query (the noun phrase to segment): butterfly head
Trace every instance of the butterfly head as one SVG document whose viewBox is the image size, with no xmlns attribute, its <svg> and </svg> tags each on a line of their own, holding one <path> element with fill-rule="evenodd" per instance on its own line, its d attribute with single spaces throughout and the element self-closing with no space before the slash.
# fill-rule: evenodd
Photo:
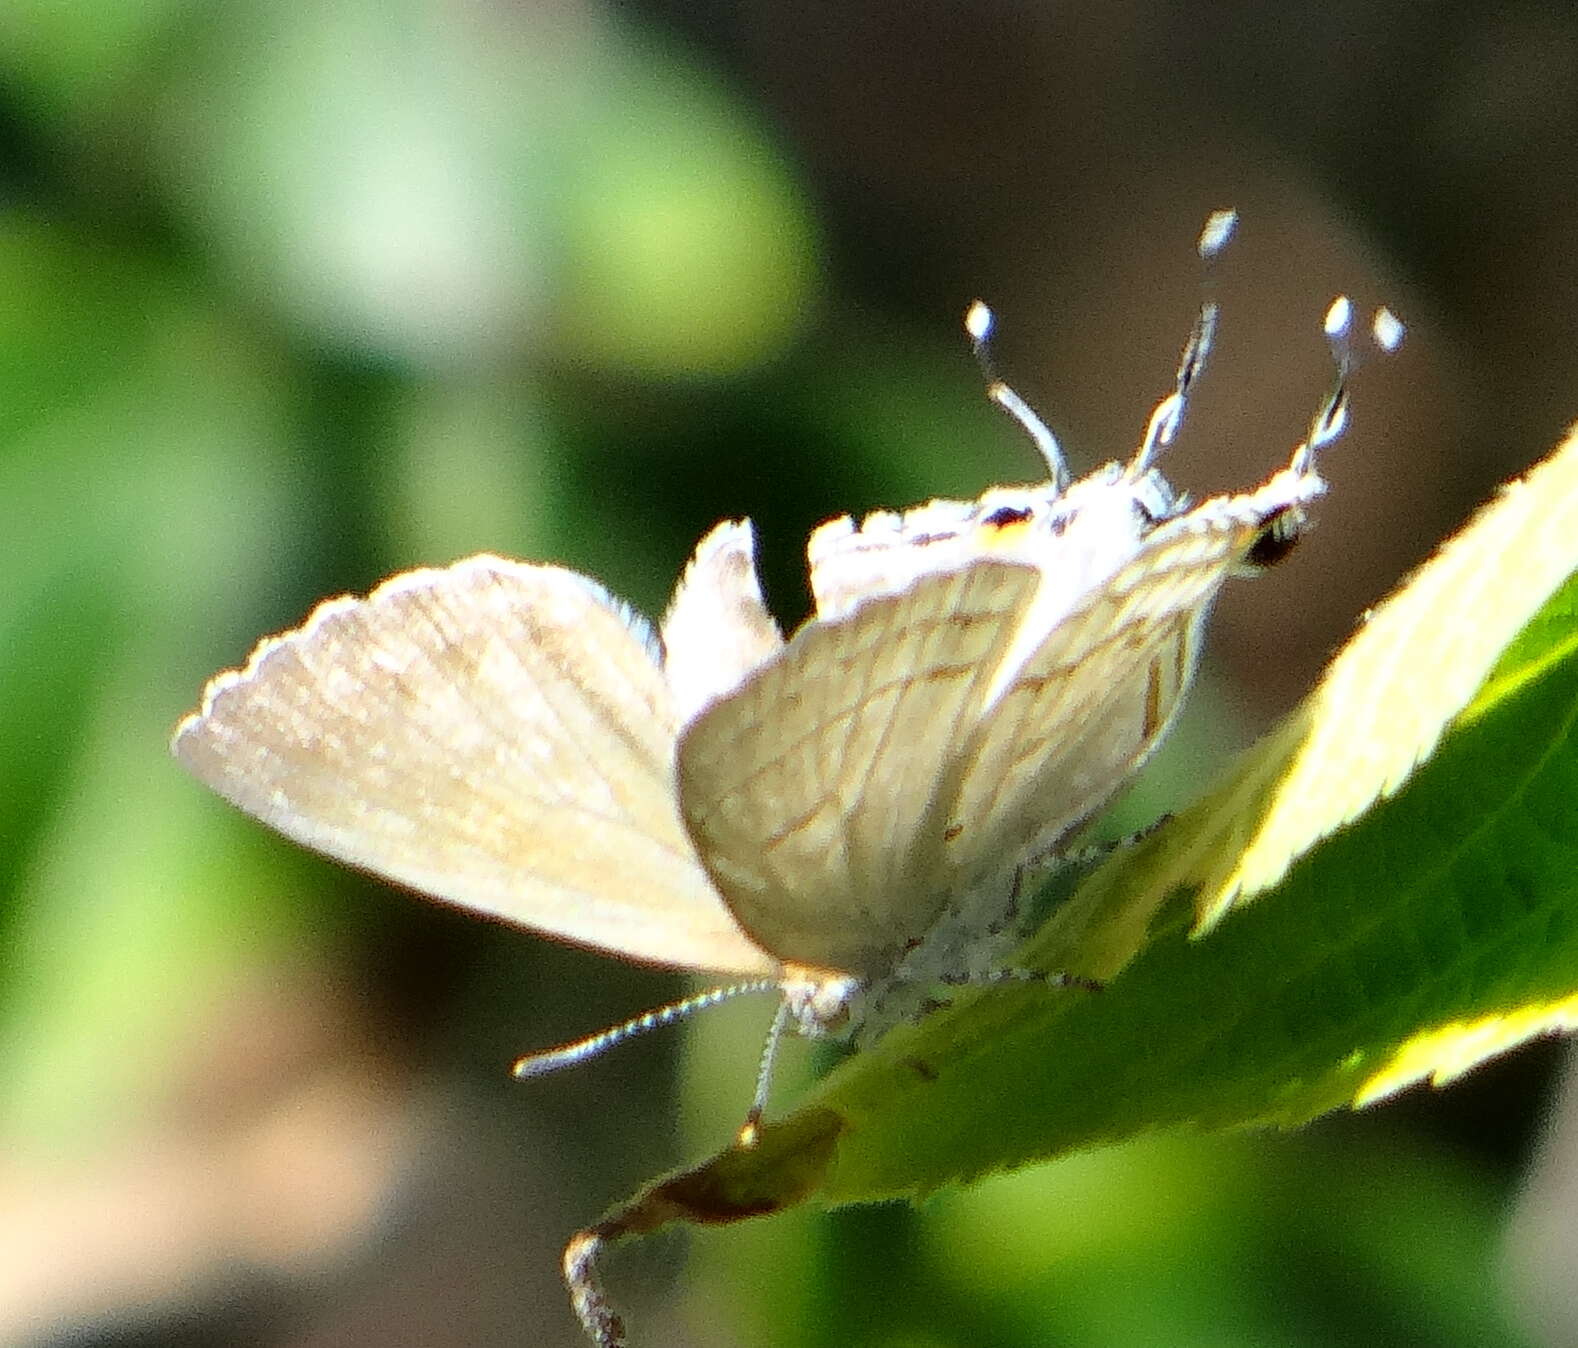
<svg viewBox="0 0 1578 1348">
<path fill-rule="evenodd" d="M 986 377 L 988 397 L 1011 415 L 1030 437 L 1049 467 L 1049 482 L 1041 488 L 997 488 L 982 497 L 970 532 L 986 552 L 1011 552 L 1038 531 L 1060 537 L 1081 519 L 1103 516 L 1091 536 L 1138 542 L 1160 527 L 1193 511 L 1189 497 L 1175 490 L 1154 464 L 1179 433 L 1192 392 L 1215 342 L 1220 307 L 1209 295 L 1203 300 L 1178 364 L 1173 387 L 1154 408 L 1137 451 L 1126 464 L 1111 464 L 1073 482 L 1056 436 L 1033 410 L 997 373 L 989 348 L 994 319 L 990 309 L 977 299 L 964 317 L 974 354 Z M 1353 305 L 1346 296 L 1338 296 L 1327 309 L 1322 326 L 1332 358 L 1333 379 L 1313 418 L 1306 439 L 1297 446 L 1288 464 L 1261 489 L 1237 500 L 1251 512 L 1236 572 L 1255 575 L 1286 557 L 1311 526 L 1305 505 L 1325 490 L 1317 468 L 1321 451 L 1342 435 L 1348 419 L 1348 382 L 1356 363 L 1350 339 Z M 1208 268 L 1233 235 L 1238 216 L 1229 209 L 1211 214 L 1198 240 L 1198 253 Z M 1393 352 L 1405 336 L 1404 325 L 1383 307 L 1374 313 L 1370 333 L 1379 350 Z"/>
</svg>

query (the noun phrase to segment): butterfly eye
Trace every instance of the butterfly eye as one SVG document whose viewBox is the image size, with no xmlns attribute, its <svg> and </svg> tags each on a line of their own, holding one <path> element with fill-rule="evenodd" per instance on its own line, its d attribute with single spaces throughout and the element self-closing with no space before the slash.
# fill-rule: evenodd
<svg viewBox="0 0 1578 1348">
<path fill-rule="evenodd" d="M 1295 506 L 1285 506 L 1270 514 L 1262 523 L 1261 530 L 1244 554 L 1240 564 L 1247 571 L 1262 571 L 1282 561 L 1290 552 L 1307 531 L 1307 521 L 1302 511 Z"/>
</svg>

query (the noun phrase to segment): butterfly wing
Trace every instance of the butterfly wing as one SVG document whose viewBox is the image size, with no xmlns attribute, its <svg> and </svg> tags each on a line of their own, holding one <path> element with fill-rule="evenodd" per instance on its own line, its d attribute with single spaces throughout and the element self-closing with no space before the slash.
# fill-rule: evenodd
<svg viewBox="0 0 1578 1348">
<path fill-rule="evenodd" d="M 811 622 L 736 692 L 712 704 L 681 734 L 678 759 L 681 809 L 699 854 L 737 919 L 763 947 L 783 959 L 864 974 L 884 969 L 933 922 L 947 896 L 936 888 L 947 813 L 959 785 L 959 750 L 973 733 L 983 695 L 1037 586 L 1033 568 L 980 561 L 959 572 L 924 575 L 898 593 L 870 597 L 836 620 Z"/>
<path fill-rule="evenodd" d="M 784 646 L 783 637 L 764 604 L 756 567 L 753 529 L 748 521 L 723 521 L 703 538 L 678 585 L 662 623 L 663 671 L 672 694 L 679 723 L 689 722 L 704 706 L 738 687 L 754 670 Z"/>
<path fill-rule="evenodd" d="M 480 555 L 441 569 L 396 575 L 365 598 L 328 600 L 298 629 L 262 642 L 244 669 L 220 675 L 207 687 L 201 708 L 178 725 L 172 751 L 190 771 L 228 800 L 298 842 L 442 900 L 624 956 L 660 964 L 743 974 L 770 973 L 776 965 L 739 927 L 703 872 L 681 823 L 673 786 L 674 712 L 647 627 L 588 579 L 565 570 Z"/>
<path fill-rule="evenodd" d="M 1283 474 L 1256 493 L 1211 501 L 1153 530 L 1111 578 L 1095 587 L 1038 633 L 1033 612 L 1016 648 L 1025 652 L 1022 662 L 1007 661 L 981 723 L 951 820 L 949 865 L 963 885 L 987 864 L 1056 846 L 1094 816 L 1129 779 L 1163 737 L 1192 680 L 1199 632 L 1216 595 L 1244 559 L 1270 517 L 1319 493 L 1320 481 Z"/>
</svg>

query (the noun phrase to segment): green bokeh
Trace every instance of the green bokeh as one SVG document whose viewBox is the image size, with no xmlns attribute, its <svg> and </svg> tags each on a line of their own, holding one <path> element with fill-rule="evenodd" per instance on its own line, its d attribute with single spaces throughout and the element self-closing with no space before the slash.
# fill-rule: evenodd
<svg viewBox="0 0 1578 1348">
<path fill-rule="evenodd" d="M 562 1096 L 505 1089 L 510 1053 L 620 1014 L 653 983 L 593 987 L 587 964 L 359 885 L 239 819 L 176 772 L 164 744 L 206 679 L 328 594 L 365 588 L 387 571 L 485 549 L 563 561 L 595 573 L 648 612 L 659 610 L 693 540 L 722 515 L 757 515 L 774 599 L 787 616 L 804 608 L 797 541 L 822 517 L 1033 476 L 1037 463 L 985 403 L 951 318 L 969 294 L 940 296 L 924 324 L 841 296 L 818 212 L 830 190 L 794 160 L 765 110 L 697 52 L 601 8 L 375 4 L 13 3 L 0 16 L 8 146 L 0 229 L 0 1143 L 8 1197 L 91 1178 L 105 1156 L 156 1154 L 182 1073 L 249 979 L 307 959 L 335 966 L 369 1005 L 420 1008 L 439 1028 L 377 1020 L 415 1101 L 467 1099 L 454 1077 L 500 1085 L 445 1135 L 454 1157 L 481 1153 L 491 1127 L 534 1167 L 508 1206 L 546 1210 L 557 1239 L 636 1178 L 719 1146 L 748 1089 L 759 1027 L 748 1014 L 698 1026 L 673 1100 L 656 1056 L 633 1104 L 605 1099 L 601 1063 Z M 722 1341 L 909 1345 L 1398 1342 L 1365 1326 L 1412 1326 L 1420 1344 L 1509 1343 L 1487 1268 L 1499 1194 L 1472 1166 L 1427 1143 L 1349 1133 L 1302 1145 L 1180 1139 L 1099 1153 L 908 1209 L 782 1221 L 701 1237 L 680 1310 Z M 31 1336 L 52 1343 L 90 1322 L 108 1342 L 159 1342 L 158 1315 L 194 1315 L 191 1342 L 288 1342 L 294 1316 L 355 1303 L 391 1255 L 374 1223 L 350 1256 L 258 1277 L 220 1245 L 153 1287 L 78 1287 Z M 479 1247 L 434 1246 L 436 1301 L 469 1284 L 467 1259 L 519 1274 L 517 1253 L 480 1236 Z M 572 1341 L 559 1299 L 531 1314 L 550 1344 Z M 910 1299 L 906 1317 L 873 1314 L 873 1288 Z M 1154 792 L 1173 799 L 1199 772 L 1178 764 Z M 527 1134 L 558 1107 L 558 1130 Z M 1350 1303 L 1328 1289 L 1359 1280 Z"/>
</svg>

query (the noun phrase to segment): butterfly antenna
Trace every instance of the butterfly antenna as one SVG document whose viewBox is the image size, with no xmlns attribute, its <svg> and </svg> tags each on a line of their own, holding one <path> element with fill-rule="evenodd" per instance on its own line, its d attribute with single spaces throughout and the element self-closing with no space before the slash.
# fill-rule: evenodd
<svg viewBox="0 0 1578 1348">
<path fill-rule="evenodd" d="M 768 1032 L 759 1066 L 756 1085 L 751 1106 L 736 1137 L 736 1145 L 744 1149 L 752 1148 L 758 1139 L 760 1122 L 766 1107 L 772 1072 L 779 1046 L 791 1016 L 789 1000 L 782 1000 Z"/>
<path fill-rule="evenodd" d="M 1353 306 L 1347 296 L 1338 296 L 1329 307 L 1323 319 L 1323 329 L 1331 354 L 1334 371 L 1332 383 L 1311 421 L 1307 439 L 1295 451 L 1291 466 L 1299 474 L 1310 472 L 1320 450 L 1340 437 L 1346 428 L 1349 408 L 1348 383 L 1358 363 L 1351 341 Z M 1380 307 L 1373 314 L 1370 331 L 1373 344 L 1384 354 L 1395 353 L 1406 335 L 1406 327 L 1388 308 Z"/>
<path fill-rule="evenodd" d="M 1349 404 L 1348 382 L 1354 366 L 1351 339 L 1352 305 L 1347 296 L 1338 296 L 1329 307 L 1323 319 L 1323 329 L 1331 355 L 1333 367 L 1332 383 L 1312 419 L 1305 442 L 1295 453 L 1294 466 L 1297 471 L 1309 471 L 1321 449 L 1338 439 L 1346 429 Z"/>
<path fill-rule="evenodd" d="M 517 1079 L 530 1079 L 579 1064 L 624 1041 L 669 1025 L 703 1010 L 740 996 L 778 990 L 778 980 L 766 978 L 711 989 L 658 1007 L 592 1035 L 555 1047 L 527 1054 L 514 1063 L 513 1074 Z"/>
<path fill-rule="evenodd" d="M 1171 444 L 1182 424 L 1191 392 L 1203 371 L 1214 343 L 1220 305 L 1215 298 L 1215 260 L 1231 240 L 1238 221 L 1237 211 L 1221 208 L 1208 217 L 1197 242 L 1197 251 L 1202 263 L 1202 299 L 1193 327 L 1180 357 L 1173 390 L 1158 403 L 1151 416 L 1140 448 L 1127 469 L 1128 479 L 1136 480 L 1149 470 L 1160 451 Z"/>
<path fill-rule="evenodd" d="M 995 320 L 991 310 L 983 301 L 975 300 L 965 314 L 964 326 L 971 340 L 973 354 L 985 380 L 987 397 L 1010 415 L 1028 434 L 1045 461 L 1055 490 L 1060 493 L 1067 487 L 1070 477 L 1065 457 L 1056 436 L 1029 405 L 998 374 L 990 350 L 990 340 Z"/>
</svg>

